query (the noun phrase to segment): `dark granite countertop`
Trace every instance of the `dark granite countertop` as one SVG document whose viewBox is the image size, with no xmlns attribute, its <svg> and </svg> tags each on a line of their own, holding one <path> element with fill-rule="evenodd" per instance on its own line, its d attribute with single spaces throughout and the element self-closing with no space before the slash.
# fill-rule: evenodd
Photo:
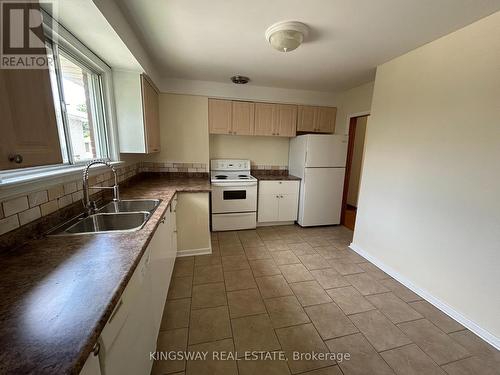
<svg viewBox="0 0 500 375">
<path fill-rule="evenodd" d="M 1 270 L 0 275 L 0 374 L 55 374 L 78 373 L 92 349 L 147 246 L 161 218 L 176 192 L 210 192 L 210 183 L 208 179 L 178 179 L 159 177 L 147 177 L 121 191 L 122 198 L 161 198 L 162 202 L 142 229 L 136 232 L 53 237 L 48 237 L 31 241 L 18 248 L 0 255 Z"/>
<path fill-rule="evenodd" d="M 302 179 L 298 177 L 293 175 L 291 175 L 267 174 L 251 174 L 260 181 L 299 181 Z"/>
</svg>

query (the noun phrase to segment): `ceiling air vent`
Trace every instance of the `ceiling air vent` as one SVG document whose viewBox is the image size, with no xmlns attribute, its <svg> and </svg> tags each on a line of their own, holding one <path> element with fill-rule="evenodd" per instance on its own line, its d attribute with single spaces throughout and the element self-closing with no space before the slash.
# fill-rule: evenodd
<svg viewBox="0 0 500 375">
<path fill-rule="evenodd" d="M 248 83 L 250 79 L 249 78 L 245 76 L 236 75 L 232 77 L 231 76 L 231 81 L 236 84 L 244 84 Z"/>
</svg>

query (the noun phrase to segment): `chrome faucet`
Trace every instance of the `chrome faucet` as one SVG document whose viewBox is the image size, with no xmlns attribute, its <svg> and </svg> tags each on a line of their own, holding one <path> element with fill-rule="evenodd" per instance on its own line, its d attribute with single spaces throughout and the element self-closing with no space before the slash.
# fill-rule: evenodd
<svg viewBox="0 0 500 375">
<path fill-rule="evenodd" d="M 87 215 L 93 215 L 97 209 L 95 201 L 90 201 L 89 189 L 113 189 L 113 201 L 116 202 L 120 200 L 119 194 L 119 190 L 117 174 L 115 168 L 111 165 L 109 161 L 99 159 L 93 160 L 87 163 L 83 173 L 83 204 L 86 211 Z M 103 164 L 107 166 L 112 170 L 114 177 L 114 185 L 110 187 L 93 186 L 91 187 L 88 182 L 89 168 L 93 165 L 97 164 Z"/>
</svg>

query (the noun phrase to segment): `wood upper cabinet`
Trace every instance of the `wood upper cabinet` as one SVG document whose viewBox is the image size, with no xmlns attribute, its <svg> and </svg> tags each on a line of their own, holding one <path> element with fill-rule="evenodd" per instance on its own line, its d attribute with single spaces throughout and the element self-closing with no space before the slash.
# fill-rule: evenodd
<svg viewBox="0 0 500 375">
<path fill-rule="evenodd" d="M 159 152 L 161 143 L 160 138 L 160 129 L 159 106 L 159 92 L 149 78 L 143 74 L 141 76 L 141 81 L 143 105 L 143 111 L 146 145 L 146 152 L 149 153 Z"/>
<path fill-rule="evenodd" d="M 210 98 L 208 101 L 209 130 L 210 134 L 231 134 L 232 124 L 232 101 L 227 100 L 215 99 Z"/>
<path fill-rule="evenodd" d="M 336 108 L 332 107 L 318 107 L 317 118 L 317 131 L 323 133 L 333 133 L 335 129 L 336 113 Z"/>
<path fill-rule="evenodd" d="M 314 132 L 316 128 L 317 107 L 311 106 L 304 106 L 300 105 L 298 108 L 298 112 L 297 131 L 308 132 Z"/>
<path fill-rule="evenodd" d="M 255 103 L 252 102 L 234 101 L 232 103 L 232 124 L 230 134 L 237 135 L 254 135 L 254 125 Z"/>
<path fill-rule="evenodd" d="M 266 136 L 276 135 L 275 124 L 277 120 L 277 105 L 270 103 L 255 103 L 255 135 Z"/>
<path fill-rule="evenodd" d="M 300 106 L 299 106 L 298 111 L 297 131 L 302 132 L 325 133 L 333 133 L 335 128 L 336 112 L 336 107 Z"/>
<path fill-rule="evenodd" d="M 147 75 L 136 72 L 120 71 L 113 71 L 113 81 L 118 129 L 118 134 L 121 153 L 152 153 L 159 152 L 161 148 L 160 127 L 160 98 L 159 91 L 151 80 Z"/>
<path fill-rule="evenodd" d="M 297 115 L 297 105 L 285 105 L 277 104 L 277 117 L 276 128 L 275 130 L 278 136 L 291 137 L 296 137 Z"/>
<path fill-rule="evenodd" d="M 55 164 L 62 163 L 62 158 L 53 99 L 49 74 L 49 70 L 44 69 L 30 70 L 14 70 L 0 69 L 0 110 L 1 118 L 0 157 L 0 170 Z"/>
</svg>

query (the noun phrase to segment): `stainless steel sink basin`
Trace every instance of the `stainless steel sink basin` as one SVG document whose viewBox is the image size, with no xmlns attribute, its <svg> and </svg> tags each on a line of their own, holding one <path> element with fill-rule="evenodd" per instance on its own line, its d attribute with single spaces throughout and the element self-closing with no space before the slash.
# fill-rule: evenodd
<svg viewBox="0 0 500 375">
<path fill-rule="evenodd" d="M 160 203 L 161 201 L 157 199 L 141 199 L 139 200 L 122 200 L 115 202 L 111 202 L 102 207 L 99 211 L 99 213 L 109 213 L 132 212 L 140 212 L 142 211 L 153 212 Z"/>
<path fill-rule="evenodd" d="M 59 235 L 70 234 L 94 233 L 111 232 L 118 231 L 122 232 L 127 231 L 132 231 L 140 229 L 146 222 L 150 216 L 150 212 L 130 212 L 128 213 L 99 213 L 80 219 L 74 224 L 62 231 Z"/>
</svg>

